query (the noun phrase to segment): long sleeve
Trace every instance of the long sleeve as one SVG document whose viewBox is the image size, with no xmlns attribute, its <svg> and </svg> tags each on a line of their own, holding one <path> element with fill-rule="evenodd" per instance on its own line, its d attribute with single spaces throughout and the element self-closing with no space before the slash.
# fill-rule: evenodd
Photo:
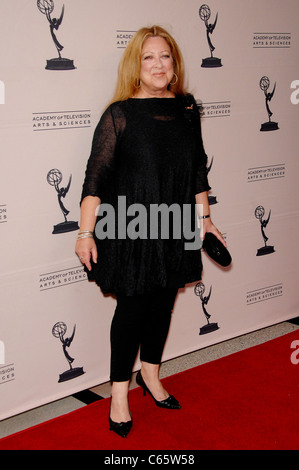
<svg viewBox="0 0 299 470">
<path fill-rule="evenodd" d="M 92 143 L 91 153 L 88 160 L 82 192 L 81 201 L 87 196 L 96 196 L 102 199 L 111 181 L 115 167 L 115 161 L 117 144 L 117 140 L 124 122 L 124 118 L 120 116 L 116 105 L 111 105 L 103 114 L 95 130 Z"/>
<path fill-rule="evenodd" d="M 197 168 L 195 189 L 197 194 L 211 189 L 208 182 L 207 173 L 207 156 L 205 152 L 202 137 L 201 126 L 201 122 L 199 110 L 196 102 L 193 95 L 187 95 L 188 105 L 188 110 L 190 109 L 192 117 L 192 125 L 197 135 L 198 168 Z"/>
</svg>

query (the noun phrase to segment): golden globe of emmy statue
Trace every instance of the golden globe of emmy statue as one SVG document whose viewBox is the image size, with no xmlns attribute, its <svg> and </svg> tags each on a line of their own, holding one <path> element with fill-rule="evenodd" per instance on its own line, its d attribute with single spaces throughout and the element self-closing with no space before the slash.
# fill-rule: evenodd
<svg viewBox="0 0 299 470">
<path fill-rule="evenodd" d="M 58 53 L 58 57 L 47 60 L 47 64 L 45 68 L 48 70 L 71 70 L 75 69 L 73 60 L 65 58 L 61 56 L 61 51 L 65 48 L 60 43 L 57 38 L 55 33 L 59 28 L 63 20 L 64 14 L 64 5 L 63 5 L 61 14 L 59 18 L 52 18 L 51 15 L 54 9 L 54 0 L 37 0 L 37 6 L 40 12 L 45 15 L 49 23 L 50 28 L 50 32 L 54 43 Z"/>
</svg>

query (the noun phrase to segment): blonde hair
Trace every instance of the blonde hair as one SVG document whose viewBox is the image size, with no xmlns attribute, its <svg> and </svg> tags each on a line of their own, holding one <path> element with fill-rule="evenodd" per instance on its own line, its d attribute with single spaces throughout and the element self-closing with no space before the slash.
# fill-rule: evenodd
<svg viewBox="0 0 299 470">
<path fill-rule="evenodd" d="M 125 100 L 135 95 L 138 88 L 140 75 L 141 57 L 141 53 L 144 42 L 150 37 L 161 37 L 165 39 L 170 48 L 173 59 L 174 72 L 177 76 L 177 79 L 171 84 L 169 86 L 174 94 L 179 95 L 185 95 L 186 93 L 184 86 L 184 64 L 181 52 L 174 38 L 163 28 L 157 25 L 148 28 L 144 27 L 137 31 L 127 46 L 122 57 L 119 67 L 118 78 L 115 93 L 112 102 Z"/>
</svg>

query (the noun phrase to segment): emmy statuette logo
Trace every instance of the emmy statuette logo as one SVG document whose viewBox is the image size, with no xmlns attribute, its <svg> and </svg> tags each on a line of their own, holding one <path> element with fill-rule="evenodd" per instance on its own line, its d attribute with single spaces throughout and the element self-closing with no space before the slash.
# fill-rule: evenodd
<svg viewBox="0 0 299 470">
<path fill-rule="evenodd" d="M 267 226 L 269 222 L 271 213 L 271 209 L 269 212 L 268 218 L 265 220 L 263 220 L 264 214 L 265 214 L 265 210 L 263 206 L 258 206 L 255 210 L 255 216 L 260 222 L 261 231 L 264 242 L 264 246 L 258 249 L 257 252 L 256 256 L 261 256 L 269 254 L 275 252 L 274 246 L 268 246 L 267 244 L 268 238 L 266 235 L 264 230 Z"/>
<path fill-rule="evenodd" d="M 64 337 L 67 331 L 67 327 L 65 323 L 61 322 L 57 322 L 52 329 L 52 333 L 55 338 L 59 338 L 62 344 L 63 351 L 66 359 L 69 365 L 69 370 L 66 371 L 59 375 L 59 383 L 74 379 L 84 374 L 83 367 L 72 368 L 72 363 L 74 362 L 74 358 L 71 357 L 66 349 L 70 347 L 73 341 L 75 334 L 76 328 L 75 324 L 71 337 L 67 338 Z"/>
<path fill-rule="evenodd" d="M 205 289 L 205 285 L 201 282 L 200 282 L 195 285 L 194 290 L 195 295 L 199 296 L 201 300 L 202 304 L 202 308 L 207 321 L 207 324 L 200 328 L 200 330 L 199 335 L 203 335 L 209 333 L 210 333 L 219 329 L 219 327 L 217 323 L 210 323 L 210 319 L 211 315 L 207 312 L 206 307 L 209 301 L 211 296 L 212 287 L 211 285 L 210 290 L 208 296 L 204 296 Z"/>
<path fill-rule="evenodd" d="M 65 188 L 60 188 L 59 186 L 61 182 L 63 177 L 61 172 L 57 169 L 53 169 L 48 172 L 47 177 L 47 181 L 50 185 L 55 187 L 57 193 L 58 201 L 61 210 L 64 217 L 64 222 L 55 225 L 52 234 L 58 234 L 78 230 L 79 228 L 78 222 L 72 221 L 68 221 L 66 216 L 70 213 L 65 207 L 62 201 L 62 198 L 65 198 L 70 188 L 72 176 L 70 176 L 68 184 Z"/>
<path fill-rule="evenodd" d="M 213 24 L 208 22 L 211 15 L 211 11 L 208 5 L 202 4 L 199 10 L 199 15 L 201 20 L 204 21 L 206 28 L 207 39 L 210 51 L 211 56 L 202 60 L 201 67 L 207 68 L 211 68 L 222 67 L 221 59 L 213 56 L 213 53 L 215 49 L 214 45 L 212 44 L 210 35 L 212 34 L 215 29 L 217 22 L 218 18 L 218 14 L 217 12 L 215 20 Z"/>
<path fill-rule="evenodd" d="M 37 0 L 37 6 L 40 12 L 45 15 L 49 23 L 51 36 L 52 38 L 58 53 L 58 57 L 47 60 L 47 64 L 45 68 L 48 70 L 71 70 L 75 69 L 73 60 L 61 57 L 61 51 L 65 48 L 60 43 L 57 38 L 55 31 L 58 31 L 62 23 L 64 15 L 64 5 L 63 5 L 61 14 L 59 18 L 52 18 L 51 15 L 54 9 L 54 0 Z"/>
<path fill-rule="evenodd" d="M 266 108 L 268 115 L 268 122 L 262 123 L 261 126 L 260 131 L 272 131 L 277 130 L 279 129 L 278 124 L 279 123 L 271 121 L 271 118 L 273 114 L 270 109 L 269 107 L 269 103 L 272 99 L 273 98 L 276 87 L 276 82 L 274 85 L 272 92 L 268 92 L 268 90 L 270 86 L 270 81 L 268 77 L 267 76 L 263 76 L 260 80 L 259 85 L 262 91 L 264 91 Z"/>
</svg>

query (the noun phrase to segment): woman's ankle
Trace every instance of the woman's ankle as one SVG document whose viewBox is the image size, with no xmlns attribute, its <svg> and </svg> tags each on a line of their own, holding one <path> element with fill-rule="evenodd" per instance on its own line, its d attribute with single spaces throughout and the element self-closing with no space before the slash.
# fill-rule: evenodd
<svg viewBox="0 0 299 470">
<path fill-rule="evenodd" d="M 128 397 L 128 391 L 129 381 L 125 382 L 113 382 L 111 390 L 111 394 L 110 415 L 111 419 L 116 422 L 125 422 L 130 420 L 131 416 L 129 408 Z"/>
<path fill-rule="evenodd" d="M 142 362 L 141 373 L 142 377 L 144 381 L 156 400 L 160 401 L 168 398 L 169 394 L 164 388 L 159 378 L 160 364 L 153 364 Z"/>
</svg>

